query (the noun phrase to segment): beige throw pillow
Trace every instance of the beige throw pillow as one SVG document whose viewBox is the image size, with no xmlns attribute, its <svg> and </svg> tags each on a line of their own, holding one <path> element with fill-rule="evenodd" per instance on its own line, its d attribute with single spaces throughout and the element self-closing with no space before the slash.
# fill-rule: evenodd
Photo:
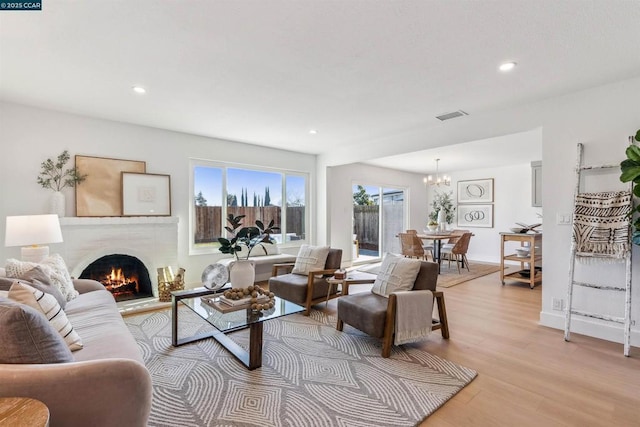
<svg viewBox="0 0 640 427">
<path fill-rule="evenodd" d="M 375 294 L 386 297 L 388 297 L 391 293 L 399 291 L 407 291 L 413 289 L 415 281 L 420 269 L 421 261 L 418 259 L 407 258 L 392 254 L 387 254 L 383 261 L 371 291 Z"/>
<path fill-rule="evenodd" d="M 306 245 L 302 245 L 299 250 L 292 272 L 296 274 L 308 275 L 311 270 L 323 270 L 325 266 L 327 257 L 329 252 L 329 246 L 321 246 L 321 247 Z"/>
<path fill-rule="evenodd" d="M 56 287 L 67 301 L 74 299 L 80 294 L 75 289 L 66 265 L 60 254 L 52 254 L 40 263 L 26 262 L 15 259 L 8 259 L 6 266 L 7 276 L 13 278 L 18 278 L 22 276 L 30 270 L 38 266 L 40 266 L 44 272 L 50 279 L 50 283 Z"/>
<path fill-rule="evenodd" d="M 28 285 L 16 282 L 9 291 L 9 298 L 14 301 L 27 305 L 43 313 L 54 329 L 60 334 L 71 351 L 76 351 L 83 347 L 82 341 L 55 298 L 51 295 L 47 294 Z"/>
</svg>

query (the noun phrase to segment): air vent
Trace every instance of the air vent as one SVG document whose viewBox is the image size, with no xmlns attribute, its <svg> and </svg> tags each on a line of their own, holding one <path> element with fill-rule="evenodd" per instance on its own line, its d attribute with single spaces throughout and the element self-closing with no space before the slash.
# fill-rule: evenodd
<svg viewBox="0 0 640 427">
<path fill-rule="evenodd" d="M 457 110 L 457 111 L 449 113 L 441 114 L 443 115 L 436 116 L 436 118 L 442 121 L 464 116 L 468 115 L 468 113 L 467 113 L 462 110 Z"/>
</svg>

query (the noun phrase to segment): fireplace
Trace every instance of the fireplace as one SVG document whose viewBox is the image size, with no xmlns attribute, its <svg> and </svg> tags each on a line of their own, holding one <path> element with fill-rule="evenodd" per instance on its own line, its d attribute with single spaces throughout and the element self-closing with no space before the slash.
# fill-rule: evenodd
<svg viewBox="0 0 640 427">
<path fill-rule="evenodd" d="M 104 285 L 107 290 L 111 292 L 117 302 L 143 298 L 148 298 L 153 296 L 153 291 L 148 269 L 141 260 L 134 256 L 122 254 L 109 254 L 101 257 L 90 263 L 82 272 L 80 276 L 81 279 L 92 279 L 98 281 Z"/>
<path fill-rule="evenodd" d="M 84 270 L 94 261 L 104 256 L 115 254 L 124 254 L 137 258 L 148 270 L 151 277 L 152 296 L 158 298 L 157 275 L 153 274 L 160 267 L 178 265 L 178 217 L 65 217 L 60 219 L 64 242 L 57 245 L 60 253 L 65 261 L 72 277 L 80 277 Z M 122 301 L 117 304 L 125 311 L 129 306 L 138 306 L 146 299 L 141 299 Z"/>
</svg>

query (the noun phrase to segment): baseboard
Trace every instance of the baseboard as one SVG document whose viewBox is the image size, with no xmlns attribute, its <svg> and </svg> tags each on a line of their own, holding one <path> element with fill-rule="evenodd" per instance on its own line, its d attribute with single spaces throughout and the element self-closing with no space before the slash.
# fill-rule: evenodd
<svg viewBox="0 0 640 427">
<path fill-rule="evenodd" d="M 623 343 L 624 336 L 623 325 L 619 324 L 605 324 L 593 319 L 589 319 L 578 316 L 572 316 L 571 323 L 571 333 L 575 333 L 596 338 L 618 343 Z M 540 311 L 540 325 L 564 331 L 565 321 L 565 316 L 564 312 L 548 312 Z M 640 347 L 640 331 L 632 327 L 631 332 L 631 345 L 635 347 Z"/>
</svg>

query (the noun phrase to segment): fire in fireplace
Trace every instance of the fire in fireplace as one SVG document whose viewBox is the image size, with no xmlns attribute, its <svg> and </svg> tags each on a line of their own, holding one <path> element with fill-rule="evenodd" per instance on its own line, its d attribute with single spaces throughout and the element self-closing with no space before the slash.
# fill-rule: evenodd
<svg viewBox="0 0 640 427">
<path fill-rule="evenodd" d="M 83 271 L 79 278 L 86 278 L 96 280 L 102 283 L 108 291 L 112 293 L 116 301 L 123 301 L 141 298 L 145 298 L 153 296 L 151 282 L 148 270 L 142 262 L 137 258 L 132 256 L 121 254 L 114 254 L 101 257 L 90 264 Z"/>
</svg>

